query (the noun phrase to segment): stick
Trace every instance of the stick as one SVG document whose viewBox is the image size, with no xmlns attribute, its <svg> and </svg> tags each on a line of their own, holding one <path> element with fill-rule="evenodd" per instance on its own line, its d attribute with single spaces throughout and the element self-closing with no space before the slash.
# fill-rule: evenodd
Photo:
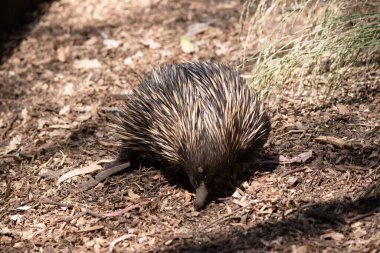
<svg viewBox="0 0 380 253">
<path fill-rule="evenodd" d="M 285 177 L 291 174 L 299 172 L 306 170 L 307 167 L 301 167 L 303 168 L 298 168 L 285 172 L 281 175 L 281 177 Z"/>
<path fill-rule="evenodd" d="M 50 200 L 45 199 L 41 201 L 41 203 L 46 204 L 55 205 L 65 207 L 72 207 L 79 206 L 83 211 L 84 212 L 89 214 L 97 218 L 104 218 L 105 216 L 101 214 L 99 214 L 93 211 L 88 209 L 82 205 L 81 204 L 63 203 Z"/>
<path fill-rule="evenodd" d="M 230 217 L 230 216 L 243 209 L 245 207 L 240 207 L 236 209 L 230 213 L 226 214 L 214 221 L 205 226 L 200 230 L 203 231 L 216 224 L 225 220 Z"/>
<path fill-rule="evenodd" d="M 11 119 L 8 125 L 2 133 L 0 137 L 0 139 L 2 142 L 6 134 L 10 129 L 12 126 L 14 122 L 17 118 L 19 116 L 15 115 L 11 118 Z"/>
<path fill-rule="evenodd" d="M 80 187 L 79 192 L 82 192 L 87 190 L 95 186 L 100 182 L 106 178 L 112 175 L 129 167 L 131 163 L 127 162 L 107 169 L 100 172 L 95 176 L 95 179 L 91 179 L 86 182 L 83 183 Z"/>
</svg>

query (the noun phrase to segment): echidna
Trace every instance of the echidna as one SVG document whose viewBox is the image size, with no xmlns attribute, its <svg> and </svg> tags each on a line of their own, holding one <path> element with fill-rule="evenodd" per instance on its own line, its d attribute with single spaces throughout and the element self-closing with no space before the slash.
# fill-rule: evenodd
<svg viewBox="0 0 380 253">
<path fill-rule="evenodd" d="M 264 144 L 270 131 L 270 122 L 255 93 L 246 86 L 238 73 L 226 65 L 208 62 L 192 62 L 184 64 L 163 66 L 154 71 L 150 76 L 142 79 L 141 83 L 127 98 L 119 116 L 117 131 L 123 145 L 117 161 L 130 161 L 132 165 L 141 154 L 149 154 L 164 168 L 172 169 L 185 172 L 196 192 L 195 203 L 196 210 L 202 208 L 209 192 L 223 189 L 224 185 L 231 184 L 241 169 L 240 164 L 253 161 Z"/>
</svg>

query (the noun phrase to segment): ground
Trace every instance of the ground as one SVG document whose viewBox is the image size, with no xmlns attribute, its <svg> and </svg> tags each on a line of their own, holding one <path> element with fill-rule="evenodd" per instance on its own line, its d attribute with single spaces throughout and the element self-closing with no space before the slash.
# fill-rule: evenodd
<svg viewBox="0 0 380 253">
<path fill-rule="evenodd" d="M 379 69 L 373 64 L 361 64 L 351 68 L 340 82 L 332 98 L 324 100 L 305 84 L 300 92 L 290 89 L 267 104 L 272 123 L 272 132 L 260 158 L 261 163 L 254 164 L 233 195 L 211 200 L 205 209 L 198 212 L 192 208 L 193 194 L 186 186 L 186 179 L 174 175 L 168 176 L 153 168 L 142 167 L 133 171 L 126 170 L 108 177 L 96 185 L 84 191 L 82 184 L 95 177 L 101 168 L 96 162 L 115 159 L 119 145 L 110 124 L 113 114 L 122 103 L 120 95 L 137 85 L 139 78 L 160 64 L 205 59 L 236 65 L 240 52 L 239 37 L 239 22 L 241 7 L 240 1 L 174 1 L 62 0 L 55 1 L 37 23 L 30 26 L 28 32 L 10 54 L 3 58 L 0 73 L 0 244 L 3 252 L 294 252 L 380 252 L 380 200 L 375 198 L 361 198 L 361 193 L 375 180 L 380 158 L 379 146 L 380 102 Z M 69 171 L 78 171 L 78 175 L 69 175 Z M 273 163 L 280 160 L 283 164 Z"/>
</svg>

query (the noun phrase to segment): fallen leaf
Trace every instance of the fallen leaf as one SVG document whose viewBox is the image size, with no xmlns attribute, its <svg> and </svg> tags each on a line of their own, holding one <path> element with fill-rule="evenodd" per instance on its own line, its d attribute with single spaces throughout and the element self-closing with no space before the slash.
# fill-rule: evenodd
<svg viewBox="0 0 380 253">
<path fill-rule="evenodd" d="M 140 43 L 152 49 L 157 49 L 157 48 L 161 47 L 161 44 L 152 39 L 143 39 L 145 40 L 140 40 Z"/>
<path fill-rule="evenodd" d="M 236 191 L 231 195 L 235 198 L 241 198 L 242 197 L 240 193 L 237 191 Z"/>
<path fill-rule="evenodd" d="M 24 248 L 25 247 L 25 243 L 23 242 L 16 242 L 13 246 L 13 248 L 18 249 Z"/>
<path fill-rule="evenodd" d="M 294 123 L 295 127 L 299 130 L 307 130 L 307 126 L 306 128 L 301 122 L 298 121 Z"/>
<path fill-rule="evenodd" d="M 79 186 L 81 192 L 85 191 L 97 185 L 98 183 L 111 175 L 116 173 L 129 167 L 130 165 L 129 161 L 128 163 L 126 163 L 111 167 L 105 170 L 100 171 L 95 177 L 95 179 L 91 179 L 81 184 L 80 188 Z"/>
<path fill-rule="evenodd" d="M 120 41 L 112 39 L 105 39 L 104 41 L 103 39 L 103 44 L 109 49 L 111 49 L 119 47 L 120 43 L 121 45 Z"/>
<path fill-rule="evenodd" d="M 289 186 L 294 186 L 299 182 L 299 178 L 297 177 L 292 176 L 288 178 L 287 183 L 291 185 Z"/>
<path fill-rule="evenodd" d="M 368 233 L 363 229 L 361 228 L 357 228 L 353 233 L 354 237 L 357 239 L 361 238 L 362 237 Z"/>
<path fill-rule="evenodd" d="M 196 47 L 195 44 L 192 43 L 187 35 L 183 35 L 182 37 L 181 35 L 180 42 L 181 48 L 184 53 L 191 53 L 196 51 Z"/>
<path fill-rule="evenodd" d="M 340 241 L 344 239 L 345 237 L 342 233 L 336 232 L 328 232 L 330 233 L 326 233 L 320 236 L 320 238 L 325 240 L 328 239 L 332 239 L 336 241 Z"/>
<path fill-rule="evenodd" d="M 217 49 L 216 50 L 216 55 L 220 56 L 223 55 L 227 55 L 230 51 L 230 44 L 228 43 L 222 43 L 220 42 L 216 44 Z"/>
<path fill-rule="evenodd" d="M 216 22 L 213 20 L 206 22 L 200 22 L 194 23 L 188 26 L 187 31 L 187 35 L 190 37 L 192 37 L 207 30 L 213 22 Z"/>
<path fill-rule="evenodd" d="M 133 59 L 130 57 L 128 57 L 124 59 L 123 63 L 127 65 L 132 66 L 134 65 Z"/>
<path fill-rule="evenodd" d="M 25 211 L 29 210 L 32 206 L 25 205 L 27 206 L 21 206 L 16 208 L 16 209 L 21 211 Z"/>
<path fill-rule="evenodd" d="M 56 129 L 48 133 L 49 137 L 64 137 L 66 136 L 66 132 L 64 128 L 60 129 Z"/>
<path fill-rule="evenodd" d="M 39 118 L 37 122 L 37 129 L 39 129 L 39 130 L 43 129 L 43 127 L 49 122 L 45 119 Z"/>
<path fill-rule="evenodd" d="M 299 246 L 293 245 L 292 246 L 292 253 L 305 253 L 309 252 L 308 246 L 306 245 Z"/>
<path fill-rule="evenodd" d="M 4 154 L 7 154 L 13 151 L 17 150 L 18 147 L 21 143 L 21 136 L 19 135 L 17 135 L 13 137 L 8 145 L 5 149 Z"/>
<path fill-rule="evenodd" d="M 339 115 L 340 114 L 345 115 L 349 114 L 349 111 L 347 106 L 342 104 L 339 104 L 336 106 L 338 110 Z"/>
<path fill-rule="evenodd" d="M 55 179 L 59 177 L 65 173 L 67 172 L 68 168 L 64 168 L 56 171 L 54 171 L 47 169 L 41 169 L 40 173 L 39 171 L 39 176 L 43 177 L 41 178 Z"/>
<path fill-rule="evenodd" d="M 30 119 L 31 118 L 29 114 L 27 109 L 25 107 L 21 112 L 22 119 L 23 119 L 22 121 L 22 125 L 25 125 Z"/>
<path fill-rule="evenodd" d="M 128 196 L 133 199 L 136 199 L 141 197 L 139 195 L 134 193 L 131 189 L 127 189 L 129 190 L 126 192 L 128 192 Z"/>
<path fill-rule="evenodd" d="M 185 205 L 186 205 L 190 204 L 191 200 L 191 193 L 187 191 L 185 191 Z"/>
<path fill-rule="evenodd" d="M 292 159 L 292 162 L 305 162 L 311 158 L 313 154 L 313 152 L 314 151 L 310 150 L 308 151 L 307 151 L 298 155 L 298 156 Z"/>
<path fill-rule="evenodd" d="M 22 217 L 18 214 L 14 214 L 16 215 L 11 215 L 10 218 L 12 221 L 16 221 L 16 222 Z"/>
<path fill-rule="evenodd" d="M 314 151 L 310 150 L 296 156 L 292 158 L 287 158 L 286 156 L 280 155 L 270 157 L 274 160 L 266 161 L 262 161 L 262 163 L 267 163 L 282 164 L 301 163 L 303 163 L 312 158 L 313 152 Z"/>
<path fill-rule="evenodd" d="M 331 144 L 336 147 L 341 148 L 351 147 L 351 143 L 350 142 L 343 139 L 332 136 L 318 136 L 318 137 L 314 139 L 318 142 L 326 144 Z"/>
<path fill-rule="evenodd" d="M 144 236 L 143 236 L 138 239 L 138 243 L 141 244 L 149 241 L 148 237 Z"/>
<path fill-rule="evenodd" d="M 100 68 L 101 66 L 100 62 L 96 59 L 80 59 L 82 60 L 78 60 L 74 61 L 74 68 L 77 69 L 89 69 Z"/>
<path fill-rule="evenodd" d="M 84 42 L 86 43 L 83 44 L 88 45 L 92 45 L 96 44 L 98 40 L 97 37 L 93 36 L 91 38 Z"/>
<path fill-rule="evenodd" d="M 70 113 L 70 105 L 65 105 L 67 106 L 62 107 L 59 112 L 59 115 L 64 115 L 68 113 L 69 111 Z"/>
<path fill-rule="evenodd" d="M 57 180 L 57 184 L 60 184 L 65 181 L 75 176 L 86 174 L 96 171 L 101 170 L 102 168 L 102 166 L 97 163 L 99 162 L 94 162 L 87 166 L 80 168 L 72 170 L 68 172 L 63 175 Z"/>
<path fill-rule="evenodd" d="M 64 86 L 63 91 L 63 93 L 61 94 L 71 96 L 75 95 L 74 87 L 73 83 L 68 83 Z"/>
<path fill-rule="evenodd" d="M 244 207 L 248 206 L 248 203 L 235 199 L 232 200 L 233 203 L 238 205 L 242 207 Z"/>
<path fill-rule="evenodd" d="M 66 55 L 65 48 L 61 47 L 57 49 L 57 59 L 61 62 L 65 62 L 67 57 Z"/>
</svg>

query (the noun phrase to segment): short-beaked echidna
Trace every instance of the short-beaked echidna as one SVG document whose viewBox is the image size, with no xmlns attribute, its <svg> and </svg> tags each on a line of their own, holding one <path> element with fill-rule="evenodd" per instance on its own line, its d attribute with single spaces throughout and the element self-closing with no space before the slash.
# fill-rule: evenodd
<svg viewBox="0 0 380 253">
<path fill-rule="evenodd" d="M 196 192 L 195 201 L 195 209 L 203 208 L 207 196 L 210 191 L 217 191 L 232 182 L 242 166 L 237 165 L 253 161 L 264 144 L 270 131 L 270 121 L 255 93 L 246 86 L 238 73 L 226 65 L 208 62 L 192 62 L 178 65 L 165 65 L 154 71 L 149 77 L 143 78 L 139 86 L 126 98 L 125 104 L 120 113 L 117 131 L 123 145 L 117 161 L 129 161 L 133 163 L 140 154 L 150 154 L 163 168 L 178 170 L 185 172 Z"/>
</svg>

